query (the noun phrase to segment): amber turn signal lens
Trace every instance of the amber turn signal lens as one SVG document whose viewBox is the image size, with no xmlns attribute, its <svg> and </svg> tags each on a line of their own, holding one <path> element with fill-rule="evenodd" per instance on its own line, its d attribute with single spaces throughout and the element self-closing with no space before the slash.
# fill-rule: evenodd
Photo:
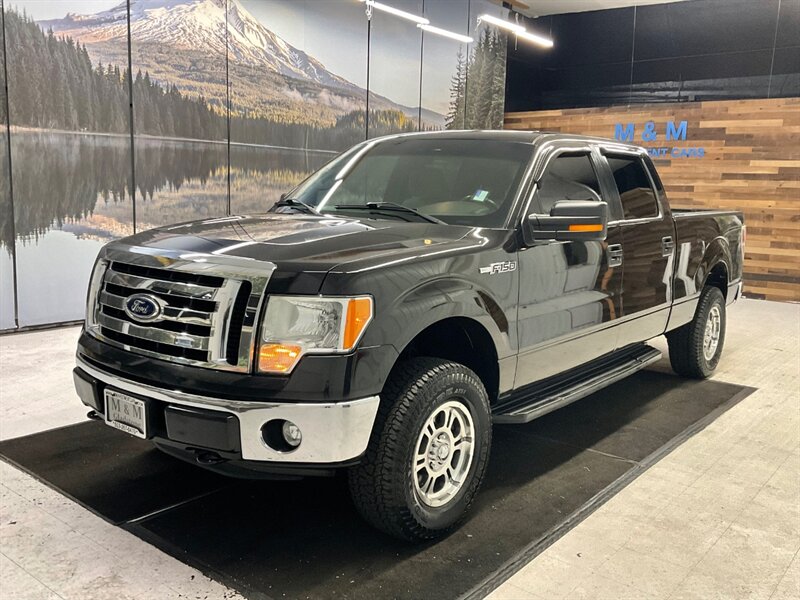
<svg viewBox="0 0 800 600">
<path fill-rule="evenodd" d="M 285 373 L 290 371 L 300 356 L 302 351 L 301 347 L 296 345 L 274 344 L 263 344 L 259 350 L 259 370 L 264 372 Z"/>
<path fill-rule="evenodd" d="M 569 231 L 574 232 L 599 232 L 603 230 L 603 224 L 569 224 Z"/>
<path fill-rule="evenodd" d="M 353 348 L 360 337 L 364 329 L 370 320 L 372 315 L 372 303 L 371 298 L 363 297 L 361 298 L 355 298 L 350 300 L 347 307 L 346 320 L 344 331 L 343 348 L 348 350 Z"/>
</svg>

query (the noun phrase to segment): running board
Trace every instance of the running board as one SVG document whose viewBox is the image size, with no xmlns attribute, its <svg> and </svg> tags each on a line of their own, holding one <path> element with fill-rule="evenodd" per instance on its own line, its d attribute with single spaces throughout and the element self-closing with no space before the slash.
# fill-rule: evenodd
<svg viewBox="0 0 800 600">
<path fill-rule="evenodd" d="M 598 390 L 622 379 L 660 359 L 662 355 L 660 351 L 647 345 L 641 344 L 621 350 L 571 371 L 543 380 L 523 389 L 497 404 L 493 409 L 493 422 L 499 424 L 517 424 L 526 423 L 593 393 Z"/>
</svg>

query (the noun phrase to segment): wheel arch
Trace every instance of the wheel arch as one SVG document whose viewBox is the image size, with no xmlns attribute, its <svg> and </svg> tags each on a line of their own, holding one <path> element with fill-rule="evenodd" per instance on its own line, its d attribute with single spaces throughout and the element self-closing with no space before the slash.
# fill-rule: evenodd
<svg viewBox="0 0 800 600">
<path fill-rule="evenodd" d="M 706 249 L 700 263 L 697 273 L 698 292 L 707 285 L 717 287 L 722 292 L 723 297 L 727 299 L 730 268 L 729 266 L 730 258 L 730 250 L 729 245 L 726 239 L 721 237 L 716 237 L 709 245 Z"/>
<path fill-rule="evenodd" d="M 712 286 L 718 288 L 721 292 L 724 298 L 727 300 L 729 278 L 728 267 L 724 260 L 720 260 L 711 267 L 705 281 L 705 286 Z"/>
<path fill-rule="evenodd" d="M 423 328 L 410 339 L 400 351 L 394 367 L 411 358 L 425 356 L 449 360 L 464 365 L 476 373 L 485 387 L 491 404 L 498 398 L 500 383 L 500 371 L 498 353 L 492 337 L 486 327 L 479 321 L 465 316 L 450 316 L 434 322 Z"/>
</svg>

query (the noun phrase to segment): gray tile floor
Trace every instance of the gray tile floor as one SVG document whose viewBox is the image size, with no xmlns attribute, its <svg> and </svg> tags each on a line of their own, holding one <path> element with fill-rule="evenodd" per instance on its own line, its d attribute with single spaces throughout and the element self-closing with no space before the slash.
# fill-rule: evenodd
<svg viewBox="0 0 800 600">
<path fill-rule="evenodd" d="M 800 599 L 800 305 L 744 300 L 730 309 L 725 355 L 714 379 L 753 386 L 758 390 L 657 464 L 491 594 L 491 599 L 609 598 L 731 598 Z M 109 524 L 15 468 L 0 462 L 0 597 L 4 599 L 85 599 L 240 598 L 237 594 L 124 531 Z M 75 398 L 70 379 L 77 328 L 0 336 L 0 440 L 82 421 L 86 411 Z M 670 369 L 664 359 L 655 368 Z M 654 344 L 665 350 L 662 339 Z"/>
</svg>

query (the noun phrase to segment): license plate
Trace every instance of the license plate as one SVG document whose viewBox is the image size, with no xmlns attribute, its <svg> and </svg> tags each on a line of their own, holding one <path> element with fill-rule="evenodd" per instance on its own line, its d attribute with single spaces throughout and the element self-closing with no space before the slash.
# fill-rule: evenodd
<svg viewBox="0 0 800 600">
<path fill-rule="evenodd" d="M 105 418 L 106 424 L 137 437 L 147 439 L 147 424 L 146 405 L 145 401 L 114 390 L 106 389 L 104 393 L 105 405 Z"/>
</svg>

